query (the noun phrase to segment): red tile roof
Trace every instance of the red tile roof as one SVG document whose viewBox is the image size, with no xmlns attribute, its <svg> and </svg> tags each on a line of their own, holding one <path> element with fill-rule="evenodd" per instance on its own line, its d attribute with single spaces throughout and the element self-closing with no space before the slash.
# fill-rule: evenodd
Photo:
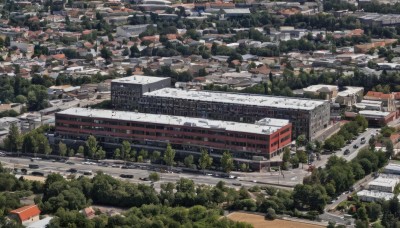
<svg viewBox="0 0 400 228">
<path fill-rule="evenodd" d="M 392 94 L 385 94 L 381 92 L 370 91 L 369 90 L 365 96 L 366 97 L 372 97 L 382 99 L 393 99 L 394 97 L 394 95 Z"/>
<path fill-rule="evenodd" d="M 11 211 L 10 214 L 16 214 L 22 222 L 27 220 L 35 216 L 36 216 L 40 215 L 41 211 L 39 209 L 37 205 L 29 205 Z"/>
</svg>

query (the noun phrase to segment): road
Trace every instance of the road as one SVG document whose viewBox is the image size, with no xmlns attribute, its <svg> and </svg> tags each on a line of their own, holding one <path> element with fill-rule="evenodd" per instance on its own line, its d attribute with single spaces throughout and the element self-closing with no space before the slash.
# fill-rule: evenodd
<svg viewBox="0 0 400 228">
<path fill-rule="evenodd" d="M 162 183 L 171 182 L 176 182 L 181 178 L 185 178 L 193 180 L 197 184 L 215 185 L 220 181 L 224 181 L 229 186 L 238 189 L 242 186 L 249 187 L 257 185 L 264 185 L 254 180 L 250 177 L 240 177 L 240 179 L 233 179 L 214 177 L 201 174 L 173 173 L 160 173 L 160 181 L 153 183 L 149 181 L 142 181 L 138 179 L 141 178 L 148 177 L 151 172 L 155 172 L 145 169 L 127 169 L 115 168 L 110 166 L 106 167 L 95 165 L 83 165 L 79 159 L 71 159 L 76 164 L 71 165 L 59 162 L 53 162 L 50 160 L 35 160 L 33 163 L 29 158 L 0 157 L 0 162 L 4 165 L 13 168 L 15 167 L 19 169 L 24 168 L 28 168 L 28 175 L 32 171 L 38 171 L 46 174 L 53 173 L 59 173 L 65 176 L 69 174 L 68 170 L 73 168 L 79 171 L 90 171 L 94 172 L 101 171 L 118 179 L 121 174 L 130 174 L 134 175 L 134 179 L 124 179 L 136 183 L 154 184 L 155 189 L 158 190 Z M 35 164 L 39 165 L 39 169 L 35 170 L 29 169 L 29 164 Z"/>
<path fill-rule="evenodd" d="M 362 147 L 363 148 L 364 146 L 368 146 L 368 141 L 373 136 L 371 135 L 376 133 L 381 129 L 377 128 L 368 128 L 365 132 L 361 133 L 355 140 L 352 140 L 351 144 L 348 144 L 339 151 L 335 153 L 336 156 L 341 157 L 342 157 L 348 161 L 349 161 L 355 158 Z M 316 167 L 320 167 L 324 168 L 327 161 L 331 155 L 332 154 L 325 154 L 321 155 L 321 160 L 319 160 L 315 161 L 313 165 Z M 344 155 L 344 151 L 349 148 L 350 153 L 346 155 Z M 365 138 L 365 144 L 361 144 L 361 138 Z M 358 148 L 354 148 L 354 144 L 358 146 Z"/>
</svg>

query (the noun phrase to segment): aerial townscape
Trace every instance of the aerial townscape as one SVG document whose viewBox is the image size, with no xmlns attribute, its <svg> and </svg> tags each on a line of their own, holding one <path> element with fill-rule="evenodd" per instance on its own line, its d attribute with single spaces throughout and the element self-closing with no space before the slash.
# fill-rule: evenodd
<svg viewBox="0 0 400 228">
<path fill-rule="evenodd" d="M 400 221 L 400 2 L 395 0 L 96 0 L 0 0 L 0 228 L 112 228 L 116 227 L 161 228 L 262 228 L 266 227 L 289 228 L 351 227 L 360 228 L 399 228 Z"/>
</svg>

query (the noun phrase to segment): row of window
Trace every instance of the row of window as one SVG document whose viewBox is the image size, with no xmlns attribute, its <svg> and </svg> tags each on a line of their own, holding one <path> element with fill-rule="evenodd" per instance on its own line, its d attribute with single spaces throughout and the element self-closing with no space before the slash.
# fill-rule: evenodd
<svg viewBox="0 0 400 228">
<path fill-rule="evenodd" d="M 198 134 L 203 135 L 217 135 L 230 137 L 241 138 L 247 138 L 247 139 L 263 141 L 267 143 L 268 141 L 268 136 L 264 135 L 253 135 L 241 133 L 233 132 L 219 131 L 203 129 L 192 128 L 167 126 L 150 124 L 130 122 L 121 122 L 105 120 L 94 120 L 87 118 L 80 118 L 72 117 L 58 116 L 57 119 L 60 120 L 66 120 L 76 122 L 83 122 L 88 123 L 92 121 L 96 124 L 110 125 L 127 126 L 135 128 L 139 128 L 170 131 L 179 132 L 185 132 Z M 57 126 L 69 127 L 71 128 L 88 129 L 101 130 L 117 132 L 122 133 L 127 133 L 128 131 L 132 131 L 135 129 L 128 129 L 130 130 L 122 129 L 117 129 L 109 127 L 101 126 L 97 126 L 74 124 L 68 124 L 57 121 Z"/>
</svg>

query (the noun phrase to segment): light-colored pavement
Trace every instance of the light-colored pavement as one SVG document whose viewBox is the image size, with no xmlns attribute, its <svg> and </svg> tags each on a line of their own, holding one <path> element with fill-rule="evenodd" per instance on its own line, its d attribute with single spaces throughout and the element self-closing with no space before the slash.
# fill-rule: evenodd
<svg viewBox="0 0 400 228">
<path fill-rule="evenodd" d="M 74 161 L 76 164 L 70 165 L 65 163 L 53 162 L 50 160 L 36 160 L 33 162 L 27 158 L 0 157 L 0 162 L 11 168 L 15 167 L 19 169 L 24 168 L 28 169 L 28 174 L 33 171 L 38 171 L 46 174 L 53 173 L 59 173 L 65 176 L 69 174 L 68 170 L 73 168 L 79 171 L 90 171 L 94 172 L 101 171 L 119 179 L 121 174 L 130 174 L 134 175 L 134 179 L 125 179 L 131 182 L 153 184 L 156 189 L 159 189 L 160 184 L 168 182 L 176 182 L 181 178 L 185 178 L 193 180 L 197 184 L 215 185 L 220 181 L 224 181 L 229 186 L 239 188 L 242 186 L 249 187 L 261 184 L 254 181 L 250 178 L 246 177 L 242 177 L 239 179 L 232 179 L 213 177 L 201 174 L 171 173 L 160 173 L 160 181 L 154 183 L 139 180 L 139 178 L 143 178 L 148 177 L 150 173 L 155 171 L 140 169 L 128 169 L 114 168 L 110 166 L 106 167 L 95 165 L 84 165 L 78 161 Z M 35 164 L 39 165 L 39 169 L 32 170 L 28 168 L 29 164 Z"/>
</svg>

